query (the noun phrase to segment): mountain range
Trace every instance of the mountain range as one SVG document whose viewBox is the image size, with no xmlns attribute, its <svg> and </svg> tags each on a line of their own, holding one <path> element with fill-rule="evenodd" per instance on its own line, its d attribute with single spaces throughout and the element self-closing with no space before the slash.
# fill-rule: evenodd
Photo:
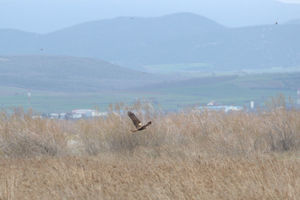
<svg viewBox="0 0 300 200">
<path fill-rule="evenodd" d="M 152 18 L 124 17 L 88 22 L 46 34 L 40 34 L 24 32 L 17 30 L 0 29 L 0 55 L 6 56 L 23 55 L 56 55 L 89 57 L 96 58 L 120 65 L 140 70 L 144 66 L 163 64 L 192 63 L 204 63 L 210 66 L 212 70 L 236 70 L 281 67 L 300 67 L 300 25 L 296 20 L 289 23 L 265 25 L 234 28 L 226 27 L 207 18 L 190 13 L 177 13 L 170 15 Z"/>
</svg>

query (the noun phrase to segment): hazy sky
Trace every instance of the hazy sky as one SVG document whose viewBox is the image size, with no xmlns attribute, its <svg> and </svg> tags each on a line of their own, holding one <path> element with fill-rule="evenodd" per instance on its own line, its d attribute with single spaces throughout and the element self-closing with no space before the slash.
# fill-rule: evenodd
<svg viewBox="0 0 300 200">
<path fill-rule="evenodd" d="M 291 19 L 300 18 L 300 0 L 0 0 L 0 28 L 12 28 L 35 32 L 48 32 L 72 25 L 87 21 L 122 16 L 157 16 L 179 12 L 191 12 L 208 17 L 222 24 L 229 26 L 244 26 L 249 25 L 274 23 L 275 21 L 284 22 Z"/>
</svg>

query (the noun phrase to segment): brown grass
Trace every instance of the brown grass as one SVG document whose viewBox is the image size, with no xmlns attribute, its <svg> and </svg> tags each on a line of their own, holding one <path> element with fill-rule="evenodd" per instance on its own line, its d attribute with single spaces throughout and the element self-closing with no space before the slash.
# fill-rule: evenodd
<svg viewBox="0 0 300 200">
<path fill-rule="evenodd" d="M 145 105 L 136 105 L 133 109 L 119 104 L 115 112 L 111 112 L 107 118 L 73 121 L 42 119 L 32 119 L 31 115 L 18 110 L 11 115 L 0 113 L 0 199 L 183 199 L 298 199 L 300 195 L 300 112 L 296 110 L 275 109 L 271 111 L 256 113 L 236 112 L 228 114 L 217 112 L 197 112 L 193 110 L 185 112 L 164 115 Z M 153 123 L 147 130 L 134 134 L 130 132 L 133 126 L 129 118 L 119 110 L 135 109 L 139 117 L 145 121 L 151 119 Z"/>
</svg>

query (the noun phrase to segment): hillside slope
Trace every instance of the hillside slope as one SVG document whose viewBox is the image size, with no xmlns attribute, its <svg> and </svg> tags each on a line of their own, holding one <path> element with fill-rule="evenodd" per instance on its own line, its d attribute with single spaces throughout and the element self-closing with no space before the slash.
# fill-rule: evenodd
<svg viewBox="0 0 300 200">
<path fill-rule="evenodd" d="M 15 87 L 59 91 L 95 91 L 112 89 L 121 89 L 153 82 L 154 78 L 152 75 L 120 67 L 97 59 L 60 56 L 9 56 L 3 57 L 0 57 L 0 80 L 1 86 L 11 86 Z"/>
</svg>

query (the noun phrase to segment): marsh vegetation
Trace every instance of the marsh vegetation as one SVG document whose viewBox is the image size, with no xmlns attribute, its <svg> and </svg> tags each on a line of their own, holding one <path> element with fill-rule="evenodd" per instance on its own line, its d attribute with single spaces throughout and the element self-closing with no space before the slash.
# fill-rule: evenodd
<svg viewBox="0 0 300 200">
<path fill-rule="evenodd" d="M 299 166 L 300 146 L 300 112 L 295 109 L 275 108 L 268 111 L 259 111 L 255 113 L 239 112 L 225 113 L 221 112 L 188 110 L 184 112 L 164 114 L 148 105 L 137 104 L 131 107 L 120 104 L 115 106 L 106 118 L 72 121 L 44 119 L 32 119 L 30 112 L 25 113 L 21 110 L 17 110 L 12 114 L 1 113 L 0 122 L 0 199 L 156 199 L 297 199 L 300 194 L 300 170 Z M 153 123 L 149 129 L 135 134 L 129 132 L 133 125 L 129 118 L 124 114 L 126 110 L 134 110 L 143 121 L 151 119 Z"/>
</svg>

